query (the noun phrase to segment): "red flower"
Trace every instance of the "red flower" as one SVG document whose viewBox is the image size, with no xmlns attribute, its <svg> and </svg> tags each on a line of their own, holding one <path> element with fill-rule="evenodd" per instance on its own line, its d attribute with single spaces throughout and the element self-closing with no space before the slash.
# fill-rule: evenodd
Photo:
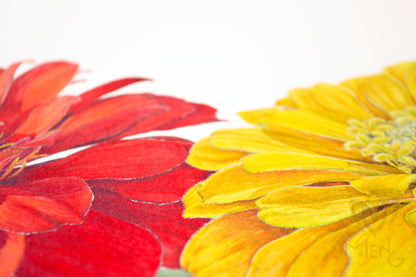
<svg viewBox="0 0 416 277">
<path fill-rule="evenodd" d="M 161 130 L 216 120 L 215 110 L 205 105 L 189 103 L 176 98 L 146 94 L 131 94 L 102 99 L 101 96 L 129 84 L 146 80 L 142 78 L 123 79 L 106 84 L 84 93 L 79 96 L 58 96 L 59 92 L 70 82 L 76 73 L 78 65 L 66 62 L 54 62 L 38 66 L 13 80 L 13 75 L 19 64 L 14 64 L 0 73 L 0 275 L 35 276 L 131 275 L 149 276 L 154 275 L 160 265 L 179 269 L 179 256 L 188 238 L 207 221 L 198 219 L 182 219 L 182 196 L 191 186 L 207 177 L 209 173 L 198 170 L 184 163 L 192 142 L 177 138 L 161 137 L 120 141 L 122 137 L 152 130 Z M 62 159 L 52 159 L 38 164 L 35 159 L 78 146 L 91 146 Z"/>
</svg>

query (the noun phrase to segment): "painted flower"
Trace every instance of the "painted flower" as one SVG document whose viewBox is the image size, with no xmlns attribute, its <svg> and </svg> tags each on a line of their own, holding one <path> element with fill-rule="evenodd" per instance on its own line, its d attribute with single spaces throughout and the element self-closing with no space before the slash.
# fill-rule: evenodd
<svg viewBox="0 0 416 277">
<path fill-rule="evenodd" d="M 40 65 L 14 79 L 14 74 L 20 63 L 0 71 L 0 257 L 0 276 L 153 276 L 161 265 L 171 268 L 179 268 L 179 256 L 189 236 L 207 221 L 199 219 L 186 220 L 181 217 L 183 208 L 180 200 L 188 188 L 207 177 L 209 172 L 198 170 L 184 163 L 191 145 L 190 141 L 172 137 L 155 137 L 119 141 L 125 136 L 153 130 L 161 130 L 216 120 L 215 110 L 205 105 L 190 103 L 171 97 L 148 94 L 128 94 L 107 98 L 101 96 L 130 84 L 146 80 L 142 78 L 127 78 L 108 83 L 88 91 L 78 96 L 58 96 L 62 89 L 68 85 L 77 73 L 78 65 L 67 62 L 53 62 Z M 79 146 L 87 148 L 66 157 L 62 154 L 49 156 Z"/>
<path fill-rule="evenodd" d="M 205 181 L 193 187 L 185 196 L 185 217 L 218 217 L 199 231 L 190 241 L 182 257 L 182 264 L 190 273 L 200 276 L 416 276 L 416 199 L 414 193 L 416 177 L 416 63 L 403 63 L 387 68 L 380 74 L 347 80 L 338 85 L 320 84 L 310 88 L 292 90 L 288 97 L 277 101 L 275 107 L 240 113 L 244 119 L 256 127 L 250 128 L 220 130 L 195 144 L 188 159 L 189 163 L 201 169 L 218 171 Z"/>
</svg>

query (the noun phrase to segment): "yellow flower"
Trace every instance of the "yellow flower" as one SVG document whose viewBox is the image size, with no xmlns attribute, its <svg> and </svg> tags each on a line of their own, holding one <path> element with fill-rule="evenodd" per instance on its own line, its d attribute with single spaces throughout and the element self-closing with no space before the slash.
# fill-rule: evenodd
<svg viewBox="0 0 416 277">
<path fill-rule="evenodd" d="M 201 229 L 190 241 L 182 256 L 182 265 L 190 272 L 198 276 L 416 276 L 416 199 L 414 194 L 416 175 L 416 63 L 403 63 L 387 68 L 380 74 L 347 80 L 338 85 L 320 84 L 311 88 L 291 90 L 287 98 L 279 100 L 274 107 L 241 113 L 242 118 L 257 126 L 252 128 L 221 130 L 198 142 L 192 149 L 188 162 L 198 168 L 217 171 L 205 181 L 192 188 L 185 196 L 185 217 L 208 217 L 217 218 Z"/>
</svg>

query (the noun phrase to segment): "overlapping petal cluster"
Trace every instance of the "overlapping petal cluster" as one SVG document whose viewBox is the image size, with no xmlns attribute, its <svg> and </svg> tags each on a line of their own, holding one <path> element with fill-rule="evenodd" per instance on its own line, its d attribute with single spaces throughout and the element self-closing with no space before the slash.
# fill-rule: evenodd
<svg viewBox="0 0 416 277">
<path fill-rule="evenodd" d="M 179 268 L 179 256 L 186 241 L 206 220 L 185 220 L 181 217 L 183 209 L 181 198 L 188 188 L 207 177 L 209 172 L 198 170 L 186 164 L 185 160 L 192 142 L 172 137 L 155 137 L 120 141 L 123 137 L 153 130 L 162 130 L 216 120 L 214 109 L 204 105 L 191 103 L 171 97 L 148 94 L 128 94 L 104 98 L 102 96 L 126 85 L 147 80 L 143 78 L 127 78 L 108 83 L 90 90 L 78 96 L 59 96 L 60 91 L 69 84 L 77 73 L 78 65 L 64 61 L 41 64 L 14 79 L 19 62 L 0 72 L 0 276 L 138 276 L 153 276 L 160 266 Z M 83 145 L 88 148 L 61 159 L 56 155 L 38 162 L 38 158 Z"/>
<path fill-rule="evenodd" d="M 185 217 L 219 217 L 204 227 L 191 239 L 182 257 L 182 264 L 190 273 L 200 276 L 416 276 L 416 200 L 415 195 L 416 159 L 416 63 L 408 62 L 389 67 L 379 74 L 346 80 L 338 85 L 320 84 L 310 88 L 291 90 L 289 96 L 278 101 L 274 107 L 241 113 L 242 118 L 256 126 L 251 128 L 220 130 L 195 144 L 187 161 L 200 169 L 218 171 L 205 181 L 193 187 L 185 196 Z"/>
</svg>

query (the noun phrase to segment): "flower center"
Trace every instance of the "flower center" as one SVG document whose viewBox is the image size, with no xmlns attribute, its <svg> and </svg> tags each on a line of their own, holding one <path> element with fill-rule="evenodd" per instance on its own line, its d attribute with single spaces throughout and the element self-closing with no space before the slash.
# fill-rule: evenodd
<svg viewBox="0 0 416 277">
<path fill-rule="evenodd" d="M 394 167 L 407 173 L 411 173 L 416 172 L 416 153 L 415 149 L 416 143 L 416 107 L 410 106 L 403 110 L 389 112 L 391 120 L 386 120 L 379 117 L 370 118 L 363 121 L 352 119 L 348 121 L 349 125 L 346 132 L 351 136 L 352 140 L 345 142 L 344 147 L 349 150 L 360 149 L 364 156 L 372 156 L 375 161 L 380 162 L 385 162 Z"/>
</svg>

